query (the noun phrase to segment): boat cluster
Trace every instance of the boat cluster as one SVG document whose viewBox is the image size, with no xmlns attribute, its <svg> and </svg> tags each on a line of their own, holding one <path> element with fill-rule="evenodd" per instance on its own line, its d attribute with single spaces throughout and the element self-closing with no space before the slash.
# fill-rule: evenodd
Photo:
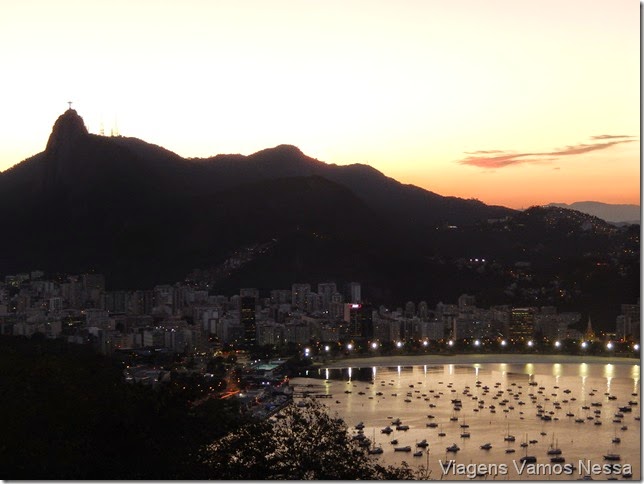
<svg viewBox="0 0 644 484">
<path fill-rule="evenodd" d="M 617 409 L 611 417 L 613 423 L 618 424 L 621 432 L 627 431 L 628 427 L 624 421 L 638 404 L 638 400 L 632 399 L 623 404 L 612 403 L 619 398 L 607 392 L 601 393 L 594 388 L 588 395 L 589 403 L 584 395 L 579 403 L 570 389 L 555 386 L 549 390 L 534 381 L 527 382 L 527 388 L 514 381 L 504 390 L 498 381 L 491 387 L 478 380 L 474 383 L 476 391 L 466 384 L 458 396 L 453 384 L 448 382 L 441 390 L 429 389 L 423 392 L 410 385 L 411 391 L 404 393 L 404 404 L 423 399 L 432 413 L 427 414 L 428 421 L 424 426 L 428 429 L 439 429 L 437 436 L 441 438 L 448 436 L 444 428 L 458 424 L 458 434 L 462 440 L 471 438 L 470 425 L 464 415 L 464 401 L 472 400 L 474 406 L 466 405 L 476 414 L 487 410 L 491 415 L 498 411 L 504 413 L 507 420 L 513 414 L 523 421 L 531 415 L 539 421 L 542 428 L 540 436 L 548 435 L 545 429 L 548 423 L 566 419 L 580 425 L 591 422 L 595 425 L 602 425 L 604 405 L 610 403 L 609 407 Z M 415 442 L 415 446 L 400 443 L 397 437 L 389 441 L 395 452 L 411 453 L 418 458 L 429 452 L 430 443 L 426 438 Z M 356 434 L 351 437 L 356 440 L 372 454 L 383 454 L 384 448 L 375 442 L 375 428 L 373 442 L 364 436 L 364 423 L 360 422 L 355 426 Z M 546 458 L 553 463 L 564 463 L 565 458 L 553 431 L 551 442 L 546 452 Z M 380 433 L 389 436 L 396 431 L 405 432 L 411 428 L 399 418 L 389 417 L 390 423 L 380 429 Z M 529 452 L 529 447 L 539 443 L 537 439 L 529 439 L 526 433 L 520 444 L 523 454 L 520 461 L 530 463 L 537 462 L 537 456 Z M 518 450 L 511 446 L 517 439 L 510 431 L 509 422 L 502 443 L 506 446 L 505 453 L 512 454 Z M 603 455 L 604 460 L 613 462 L 622 460 L 619 453 L 612 449 Z M 457 443 L 444 447 L 446 453 L 458 453 L 461 449 Z M 444 404 L 440 405 L 440 399 L 449 401 L 451 415 L 446 419 Z M 493 442 L 486 442 L 478 447 L 487 453 L 493 449 Z M 621 442 L 616 426 L 615 434 L 611 441 L 613 447 Z M 376 398 L 386 398 L 384 391 L 377 391 Z M 398 398 L 398 393 L 393 392 L 390 397 Z M 634 420 L 639 421 L 640 416 L 634 416 Z M 632 393 L 632 397 L 638 397 L 637 393 Z M 385 386 L 385 380 L 379 384 Z M 392 379 L 389 385 L 394 384 Z"/>
</svg>

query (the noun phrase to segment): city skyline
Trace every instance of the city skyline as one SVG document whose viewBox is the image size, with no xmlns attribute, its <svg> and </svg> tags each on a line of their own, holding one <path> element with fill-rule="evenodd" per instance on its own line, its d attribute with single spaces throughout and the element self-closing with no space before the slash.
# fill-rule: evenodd
<svg viewBox="0 0 644 484">
<path fill-rule="evenodd" d="M 518 209 L 538 204 L 595 200 L 603 202 L 639 204 L 639 104 L 633 100 L 639 95 L 639 5 L 623 2 L 561 3 L 469 2 L 466 9 L 446 2 L 325 2 L 322 6 L 284 2 L 151 3 L 99 2 L 87 3 L 10 2 L 0 23 L 4 45 L 12 45 L 4 62 L 9 75 L 1 127 L 7 138 L 0 153 L 1 171 L 43 150 L 53 122 L 71 100 L 92 134 L 116 132 L 158 144 L 185 157 L 207 157 L 222 153 L 248 154 L 283 143 L 296 145 L 306 154 L 325 162 L 339 164 L 366 163 L 394 178 L 443 195 L 477 199 Z"/>
</svg>

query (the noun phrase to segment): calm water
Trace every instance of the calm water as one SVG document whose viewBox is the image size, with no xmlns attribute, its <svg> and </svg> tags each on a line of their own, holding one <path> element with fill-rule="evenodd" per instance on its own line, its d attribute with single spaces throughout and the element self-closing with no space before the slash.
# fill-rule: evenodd
<svg viewBox="0 0 644 484">
<path fill-rule="evenodd" d="M 468 479 L 467 475 L 444 474 L 439 460 L 445 465 L 452 458 L 456 464 L 497 464 L 485 468 L 490 474 L 476 479 L 578 480 L 592 464 L 605 465 L 604 453 L 620 454 L 621 460 L 614 464 L 631 464 L 634 481 L 640 478 L 640 422 L 634 419 L 640 415 L 640 366 L 629 364 L 508 364 L 488 363 L 333 369 L 324 369 L 290 380 L 296 391 L 329 396 L 318 400 L 345 420 L 352 434 L 360 421 L 364 423 L 364 434 L 383 448 L 384 452 L 377 457 L 384 463 L 393 464 L 405 461 L 412 466 L 426 465 L 432 471 L 430 479 Z M 537 458 L 537 464 L 550 464 L 550 469 L 540 470 L 541 475 L 530 475 L 528 466 L 519 474 L 513 461 L 520 467 L 520 458 L 527 454 Z M 553 445 L 561 449 L 566 463 L 554 466 L 547 452 Z M 429 442 L 429 453 L 415 458 L 416 443 L 424 439 Z M 620 406 L 629 406 L 629 401 L 638 403 L 630 405 L 633 412 L 624 413 L 620 423 L 613 422 Z M 412 452 L 394 452 L 393 438 L 398 440 L 397 446 L 412 446 Z M 396 430 L 391 421 L 398 417 L 410 430 Z M 570 474 L 562 474 L 563 465 L 573 463 L 577 468 Z M 595 480 L 607 479 L 603 466 L 599 473 L 589 472 Z M 539 406 L 553 420 L 544 422 L 538 415 Z M 446 448 L 455 443 L 461 449 L 456 453 L 446 452 Z M 461 411 L 455 411 L 452 399 L 461 399 Z M 395 430 L 389 435 L 380 432 L 388 424 Z M 505 442 L 504 437 L 509 433 L 516 437 L 516 442 Z M 493 448 L 484 451 L 480 446 L 489 442 Z M 532 440 L 538 441 L 523 448 L 519 444 Z M 437 422 L 438 428 L 426 427 L 429 422 Z M 506 448 L 516 449 L 514 454 L 505 453 Z M 470 438 L 461 437 L 461 433 L 468 431 Z M 616 437 L 621 438 L 620 444 L 611 442 Z M 580 468 L 579 459 L 587 466 Z"/>
</svg>

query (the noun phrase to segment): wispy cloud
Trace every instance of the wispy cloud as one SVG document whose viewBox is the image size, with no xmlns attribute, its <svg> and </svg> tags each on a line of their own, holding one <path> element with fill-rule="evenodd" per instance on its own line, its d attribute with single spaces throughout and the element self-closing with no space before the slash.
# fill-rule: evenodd
<svg viewBox="0 0 644 484">
<path fill-rule="evenodd" d="M 562 157 L 578 155 L 600 150 L 607 149 L 615 145 L 637 141 L 636 137 L 623 135 L 608 135 L 604 134 L 590 137 L 593 142 L 571 145 L 545 152 L 527 152 L 519 153 L 500 150 L 483 150 L 464 153 L 469 156 L 457 161 L 456 163 L 484 168 L 501 168 L 509 166 L 530 163 L 540 163 L 558 161 Z"/>
<path fill-rule="evenodd" d="M 591 138 L 592 140 L 596 140 L 615 139 L 622 139 L 635 138 L 634 136 L 622 135 L 609 135 L 603 134 L 605 135 L 601 135 L 593 136 Z"/>
<path fill-rule="evenodd" d="M 465 154 L 472 155 L 486 154 L 490 154 L 503 153 L 503 151 L 499 150 L 482 150 L 478 151 L 470 152 L 465 152 Z"/>
</svg>

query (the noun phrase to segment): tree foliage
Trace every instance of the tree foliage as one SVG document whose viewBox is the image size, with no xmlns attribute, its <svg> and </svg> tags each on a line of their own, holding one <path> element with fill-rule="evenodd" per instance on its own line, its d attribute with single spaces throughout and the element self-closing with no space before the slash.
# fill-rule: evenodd
<svg viewBox="0 0 644 484">
<path fill-rule="evenodd" d="M 123 382 L 121 370 L 113 360 L 93 353 L 89 348 L 46 339 L 36 340 L 0 336 L 0 413 L 4 417 L 0 439 L 0 475 L 8 479 L 32 480 L 237 479 L 402 479 L 413 478 L 409 467 L 384 467 L 351 439 L 342 420 L 329 414 L 324 406 L 311 400 L 308 408 L 288 407 L 279 412 L 285 418 L 257 421 L 243 417 L 235 399 L 209 399 L 194 407 L 177 385 L 162 385 L 157 389 Z"/>
<path fill-rule="evenodd" d="M 167 387 L 157 389 L 124 383 L 119 369 L 112 360 L 93 353 L 86 348 L 57 341 L 34 341 L 18 338 L 0 337 L 0 411 L 4 418 L 0 439 L 0 474 L 8 479 L 48 480 L 53 479 L 187 479 L 200 475 L 196 458 L 199 447 L 238 426 L 239 414 L 232 401 L 210 400 L 198 408 L 192 408 L 184 396 Z"/>
<path fill-rule="evenodd" d="M 350 438 L 346 424 L 342 419 L 330 415 L 325 407 L 312 400 L 305 409 L 291 405 L 281 411 L 281 418 L 270 421 L 257 422 L 243 427 L 205 448 L 204 459 L 210 470 L 209 477 L 215 479 L 275 479 L 284 480 L 371 479 L 375 480 L 412 479 L 413 475 L 408 466 L 395 467 L 382 465 L 362 447 Z"/>
</svg>

